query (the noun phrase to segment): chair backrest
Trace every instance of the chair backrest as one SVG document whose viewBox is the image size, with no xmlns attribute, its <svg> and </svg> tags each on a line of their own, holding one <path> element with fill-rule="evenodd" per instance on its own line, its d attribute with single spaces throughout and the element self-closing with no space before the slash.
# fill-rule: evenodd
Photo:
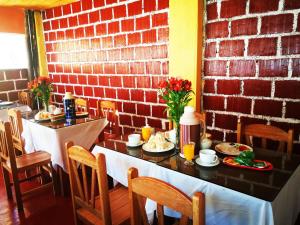
<svg viewBox="0 0 300 225">
<path fill-rule="evenodd" d="M 104 154 L 100 154 L 96 155 L 96 157 L 87 150 L 79 146 L 74 146 L 72 142 L 66 143 L 66 147 L 68 158 L 68 163 L 70 180 L 71 192 L 73 204 L 74 214 L 75 218 L 77 218 L 76 214 L 78 209 L 83 209 L 87 210 L 102 220 L 104 225 L 111 225 L 111 216 L 108 189 L 106 169 L 106 163 Z M 96 194 L 98 189 L 100 197 L 100 208 L 96 207 L 96 200 L 95 192 Z M 79 167 L 81 170 L 81 175 L 80 177 L 78 171 Z M 91 175 L 87 174 L 90 170 Z"/>
<path fill-rule="evenodd" d="M 30 94 L 30 92 L 21 91 L 19 92 L 18 93 L 18 99 L 19 103 L 26 105 L 29 105 L 27 106 L 32 107 L 32 102 Z"/>
<path fill-rule="evenodd" d="M 128 185 L 131 216 L 131 225 L 149 225 L 145 209 L 145 200 L 148 198 L 156 202 L 157 202 L 158 225 L 164 225 L 164 211 L 163 207 L 165 206 L 174 210 L 181 213 L 180 225 L 188 224 L 188 219 L 191 218 L 193 219 L 193 225 L 205 225 L 205 197 L 203 193 L 197 192 L 193 195 L 192 199 L 175 187 L 163 181 L 154 178 L 148 177 L 138 177 L 138 170 L 135 168 L 130 168 L 128 171 Z"/>
<path fill-rule="evenodd" d="M 76 111 L 81 112 L 88 112 L 89 110 L 89 105 L 87 100 L 81 98 L 77 98 L 76 100 L 75 98 L 75 105 Z"/>
<path fill-rule="evenodd" d="M 291 129 L 287 132 L 277 127 L 269 125 L 261 124 L 257 124 L 243 125 L 243 124 L 239 122 L 237 126 L 237 142 L 239 143 L 243 143 L 243 136 L 245 139 L 246 144 L 253 146 L 253 138 L 251 139 L 250 137 L 257 137 L 262 139 L 262 146 L 263 148 L 267 148 L 267 139 L 280 142 L 279 143 L 277 151 L 283 151 L 284 149 L 284 144 L 286 141 L 287 145 L 287 153 L 291 155 L 293 148 L 293 130 Z"/>
<path fill-rule="evenodd" d="M 22 119 L 21 115 L 21 111 L 14 109 L 9 109 L 8 111 L 8 115 L 9 121 L 11 124 L 11 130 L 13 142 L 13 147 L 14 145 L 15 150 L 17 150 L 22 154 L 24 153 L 23 142 L 21 136 L 21 135 L 23 131 Z"/>
<path fill-rule="evenodd" d="M 111 133 L 118 135 L 119 133 L 119 122 L 117 112 L 117 105 L 115 102 L 107 101 L 99 101 L 101 100 L 97 101 L 97 112 L 98 116 L 102 117 L 106 117 L 108 121 L 108 125 L 106 126 L 105 130 Z"/>
<path fill-rule="evenodd" d="M 13 146 L 13 142 L 11 132 L 10 122 L 6 122 L 0 121 L 0 164 L 9 162 L 11 167 L 12 171 L 16 171 L 17 170 L 15 154 Z"/>
</svg>

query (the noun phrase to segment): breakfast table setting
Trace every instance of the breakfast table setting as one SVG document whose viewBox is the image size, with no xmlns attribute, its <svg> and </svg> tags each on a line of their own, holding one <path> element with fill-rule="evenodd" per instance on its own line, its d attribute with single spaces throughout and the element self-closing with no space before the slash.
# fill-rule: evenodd
<svg viewBox="0 0 300 225">
<path fill-rule="evenodd" d="M 299 209 L 300 161 L 300 156 L 296 155 L 288 156 L 284 153 L 266 149 L 253 148 L 244 144 L 223 142 L 211 140 L 207 146 L 207 136 L 203 136 L 199 144 L 208 149 L 202 149 L 195 153 L 195 149 L 188 144 L 184 149 L 193 148 L 192 153 L 181 154 L 172 142 L 168 141 L 170 131 L 164 132 L 160 130 L 156 132 L 151 127 L 151 137 L 147 140 L 148 125 L 135 133 L 104 141 L 94 147 L 92 151 L 93 154 L 102 153 L 106 155 L 107 173 L 116 181 L 127 187 L 127 172 L 130 167 L 138 168 L 140 176 L 148 176 L 163 180 L 177 187 L 191 197 L 195 191 L 200 191 L 205 194 L 206 206 L 206 224 L 242 224 L 246 221 L 250 224 L 266 224 L 270 225 L 277 224 L 293 224 L 297 217 Z M 156 206 L 154 202 L 147 200 L 146 209 L 149 220 L 152 220 Z M 167 208 L 165 214 L 172 217 L 179 217 L 179 214 Z"/>
<path fill-rule="evenodd" d="M 271 225 L 294 224 L 300 211 L 300 156 L 298 155 L 275 151 L 271 149 L 260 149 L 240 143 L 223 142 L 214 140 L 206 131 L 205 119 L 195 111 L 194 107 L 188 105 L 192 94 L 189 81 L 170 77 L 167 81 L 162 81 L 159 85 L 159 95 L 166 104 L 168 117 L 174 123 L 174 128 L 164 131 L 160 129 L 156 130 L 147 124 L 134 132 L 117 138 L 106 140 L 96 145 L 91 152 L 95 155 L 102 152 L 106 158 L 107 174 L 124 186 L 128 186 L 127 173 L 129 168 L 134 167 L 138 169 L 139 175 L 153 177 L 164 181 L 176 187 L 191 197 L 197 190 L 205 194 L 205 210 L 206 224 L 211 225 L 215 224 L 236 225 L 248 224 L 253 225 Z M 156 203 L 148 199 L 146 203 L 146 210 L 149 221 L 152 221 L 155 214 Z M 173 217 L 181 216 L 170 209 L 164 209 L 165 215 Z"/>
<path fill-rule="evenodd" d="M 54 169 L 58 166 L 63 169 L 64 173 L 68 171 L 67 162 L 67 158 L 65 150 L 65 142 L 72 141 L 76 144 L 82 146 L 87 149 L 91 148 L 101 132 L 107 124 L 107 120 L 105 117 L 101 117 L 90 115 L 89 112 L 76 112 L 74 103 L 75 99 L 71 93 L 67 92 L 64 98 L 64 108 L 62 109 L 53 105 L 48 105 L 48 111 L 44 110 L 34 110 L 22 115 L 23 131 L 22 136 L 25 141 L 26 139 L 24 148 L 27 153 L 42 149 L 50 153 Z"/>
</svg>

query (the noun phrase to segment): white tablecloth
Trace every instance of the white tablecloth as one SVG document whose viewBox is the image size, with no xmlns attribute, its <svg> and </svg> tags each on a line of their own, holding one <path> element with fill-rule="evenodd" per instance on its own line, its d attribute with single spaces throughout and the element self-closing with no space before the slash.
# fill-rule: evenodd
<svg viewBox="0 0 300 225">
<path fill-rule="evenodd" d="M 101 118 L 103 119 L 95 120 L 67 127 L 57 129 L 53 129 L 31 121 L 22 118 L 23 126 L 23 131 L 22 136 L 25 141 L 25 151 L 28 153 L 38 150 L 42 150 L 46 151 L 50 153 L 53 165 L 58 165 L 63 168 L 67 172 L 68 170 L 67 165 L 67 161 L 65 146 L 66 141 L 73 141 L 75 145 L 79 145 L 87 149 L 91 147 L 100 133 L 104 128 L 106 126 L 107 122 L 106 118 Z"/>
<path fill-rule="evenodd" d="M 11 107 L 0 109 L 0 120 L 4 121 L 8 121 L 8 109 L 12 109 L 11 108 L 19 110 L 23 113 L 24 112 L 30 112 L 31 110 L 31 108 L 29 106 L 25 105 L 19 105 L 15 107 L 11 106 L 13 107 Z"/>
<path fill-rule="evenodd" d="M 153 163 L 136 158 L 111 150 L 96 145 L 93 150 L 93 154 L 104 153 L 106 157 L 107 173 L 116 180 L 127 187 L 127 172 L 130 167 L 134 167 L 138 169 L 141 176 L 148 176 L 157 178 L 165 181 L 175 186 L 191 197 L 195 191 L 200 191 L 205 193 L 206 209 L 206 225 L 215 225 L 215 224 L 230 225 L 293 225 L 300 210 L 300 168 L 299 165 L 294 175 L 289 180 L 277 197 L 272 203 L 267 201 L 250 196 L 221 186 L 199 179 L 159 166 Z M 155 204 L 147 201 L 146 209 L 148 216 L 156 208 Z M 167 215 L 177 217 L 176 213 L 170 211 L 166 211 Z"/>
</svg>

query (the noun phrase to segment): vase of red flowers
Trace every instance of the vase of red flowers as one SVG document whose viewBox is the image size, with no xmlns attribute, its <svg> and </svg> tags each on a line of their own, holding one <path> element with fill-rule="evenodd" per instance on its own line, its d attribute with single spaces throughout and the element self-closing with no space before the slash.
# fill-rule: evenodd
<svg viewBox="0 0 300 225">
<path fill-rule="evenodd" d="M 48 112 L 49 108 L 49 106 L 50 96 L 53 89 L 52 83 L 50 78 L 48 77 L 40 76 L 39 78 L 35 78 L 35 79 L 28 83 L 28 87 L 31 91 L 37 100 L 38 101 L 40 100 L 42 103 L 44 107 L 44 110 Z"/>
<path fill-rule="evenodd" d="M 160 82 L 159 85 L 159 95 L 164 101 L 167 105 L 166 111 L 167 109 L 169 119 L 175 124 L 176 132 L 176 147 L 180 146 L 179 145 L 179 124 L 180 118 L 184 112 L 184 107 L 188 105 L 188 104 L 191 100 L 192 99 L 191 94 L 195 94 L 194 93 L 191 88 L 191 81 L 172 77 L 168 79 Z"/>
</svg>

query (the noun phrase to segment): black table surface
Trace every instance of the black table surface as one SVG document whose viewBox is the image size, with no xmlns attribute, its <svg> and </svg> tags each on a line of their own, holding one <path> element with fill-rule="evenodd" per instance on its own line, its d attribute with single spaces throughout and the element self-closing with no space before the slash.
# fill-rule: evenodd
<svg viewBox="0 0 300 225">
<path fill-rule="evenodd" d="M 34 117 L 38 112 L 38 110 L 34 110 L 30 112 L 26 112 L 22 114 L 22 117 L 27 120 L 33 123 L 36 123 L 42 126 L 43 126 L 54 129 L 58 129 L 66 127 L 68 127 L 84 123 L 86 123 L 97 120 L 102 119 L 101 117 L 100 117 L 89 115 L 85 117 L 78 117 L 72 124 L 68 123 L 67 124 L 65 119 L 63 119 L 51 122 L 50 120 L 44 121 L 38 121 L 34 119 Z"/>
<path fill-rule="evenodd" d="M 166 154 L 149 154 L 142 150 L 142 147 L 131 148 L 126 146 L 127 135 L 123 135 L 119 137 L 101 142 L 99 145 L 100 146 L 137 158 L 155 163 L 160 166 L 203 180 L 252 196 L 264 200 L 271 202 L 274 200 L 289 179 L 299 166 L 300 162 L 300 155 L 292 155 L 289 157 L 284 153 L 271 150 L 254 148 L 255 158 L 258 159 L 269 161 L 274 167 L 272 171 L 257 171 L 232 167 L 226 165 L 221 162 L 219 165 L 214 167 L 202 167 L 195 163 L 193 166 L 186 166 L 184 163 L 185 159 L 181 158 L 174 150 Z M 217 153 L 221 161 L 225 156 L 221 154 Z"/>
</svg>

